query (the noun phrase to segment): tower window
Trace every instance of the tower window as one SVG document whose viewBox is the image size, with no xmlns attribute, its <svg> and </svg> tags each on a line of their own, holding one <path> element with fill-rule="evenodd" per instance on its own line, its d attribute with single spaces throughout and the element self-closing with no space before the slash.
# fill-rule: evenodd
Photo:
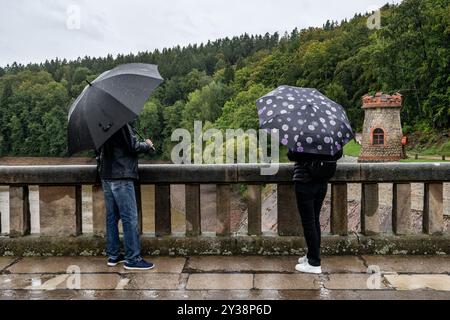
<svg viewBox="0 0 450 320">
<path fill-rule="evenodd" d="M 383 130 L 379 128 L 378 128 L 373 131 L 373 145 L 384 145 L 385 139 L 385 135 Z"/>
</svg>

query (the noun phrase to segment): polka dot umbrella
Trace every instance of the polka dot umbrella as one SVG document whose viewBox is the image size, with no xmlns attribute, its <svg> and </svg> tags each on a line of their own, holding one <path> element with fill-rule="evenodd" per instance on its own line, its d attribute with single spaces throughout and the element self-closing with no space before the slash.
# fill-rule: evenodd
<svg viewBox="0 0 450 320">
<path fill-rule="evenodd" d="M 281 86 L 256 101 L 260 123 L 260 128 L 265 129 L 270 133 L 278 131 L 280 138 L 280 143 L 297 152 L 328 155 L 333 155 L 342 149 L 344 145 L 354 138 L 354 134 L 345 111 L 343 107 L 325 96 L 317 90 L 312 88 L 302 88 L 287 86 Z"/>
</svg>

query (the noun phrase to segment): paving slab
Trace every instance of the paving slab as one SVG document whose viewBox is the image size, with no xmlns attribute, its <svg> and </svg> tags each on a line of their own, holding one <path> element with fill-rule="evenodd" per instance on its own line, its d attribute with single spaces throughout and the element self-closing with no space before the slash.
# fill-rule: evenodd
<svg viewBox="0 0 450 320">
<path fill-rule="evenodd" d="M 450 276 L 437 274 L 432 275 L 428 274 L 424 275 L 384 275 L 390 284 L 398 290 L 419 290 L 428 289 L 444 291 L 450 291 Z"/>
<path fill-rule="evenodd" d="M 187 284 L 186 289 L 191 290 L 221 290 L 244 289 L 253 289 L 253 274 L 190 274 Z"/>
<path fill-rule="evenodd" d="M 43 299 L 66 300 L 70 299 L 83 300 L 92 300 L 96 299 L 105 300 L 111 299 L 116 300 L 144 300 L 152 299 L 175 300 L 284 300 L 363 300 L 367 299 L 376 300 L 450 300 L 450 296 L 448 292 L 444 291 L 426 290 L 419 291 L 373 290 L 327 290 L 291 290 L 57 290 L 52 291 L 34 290 L 0 290 L 0 300 L 35 299 Z"/>
<path fill-rule="evenodd" d="M 186 262 L 186 258 L 182 257 L 143 257 L 147 260 L 155 264 L 155 268 L 149 271 L 152 273 L 178 273 L 178 274 L 182 273 Z M 124 269 L 123 273 L 135 273 L 135 271 L 126 270 Z M 142 273 L 142 271 L 138 271 L 136 272 Z"/>
<path fill-rule="evenodd" d="M 368 268 L 364 265 L 364 261 L 360 257 L 356 256 L 323 256 L 322 259 L 322 271 L 325 273 L 366 273 L 367 269 Z"/>
<path fill-rule="evenodd" d="M 272 273 L 276 272 L 285 273 L 289 273 L 296 272 L 294 268 L 297 263 L 299 257 L 279 257 L 253 256 L 243 257 L 237 256 L 233 257 L 215 256 L 209 256 L 201 257 L 189 257 L 187 264 L 187 270 L 193 272 L 265 272 Z M 322 259 L 322 268 L 324 273 L 351 273 L 366 272 L 366 268 L 363 261 L 358 256 L 324 256 Z"/>
<path fill-rule="evenodd" d="M 382 272 L 409 273 L 450 273 L 450 256 L 398 256 L 362 256 L 368 265 L 372 265 L 379 266 Z"/>
<path fill-rule="evenodd" d="M 121 279 L 120 275 L 114 274 L 80 274 L 80 289 L 89 290 L 110 290 L 115 289 L 119 283 Z M 59 289 L 73 289 L 77 284 L 71 279 L 74 275 L 67 275 L 67 279 L 59 284 L 57 287 Z"/>
<path fill-rule="evenodd" d="M 32 279 L 41 279 L 41 275 L 29 275 L 7 274 L 2 274 L 4 275 L 0 275 L 0 290 L 13 289 L 22 289 L 32 284 Z"/>
<path fill-rule="evenodd" d="M 133 273 L 136 271 L 131 271 L 124 269 L 122 263 L 115 267 L 110 267 L 106 265 L 106 257 L 27 257 L 22 259 L 7 269 L 12 273 L 66 273 L 68 268 L 71 266 L 76 266 L 80 268 L 81 273 Z M 169 257 L 150 257 L 147 259 L 155 264 L 155 268 L 144 272 L 151 273 L 157 273 L 161 272 L 168 273 L 181 273 L 185 263 L 185 258 L 179 257 L 175 258 Z M 137 271 L 141 273 L 144 271 Z"/>
<path fill-rule="evenodd" d="M 87 290 L 108 290 L 115 289 L 120 280 L 120 276 L 116 274 L 81 274 L 77 275 L 65 274 L 46 274 L 42 275 L 36 274 L 12 274 L 3 276 L 6 277 L 0 283 L 0 289 L 14 289 L 37 290 L 42 291 L 62 289 L 63 290 L 78 290 L 82 289 Z"/>
<path fill-rule="evenodd" d="M 425 290 L 421 291 L 408 291 L 386 290 L 328 290 L 329 294 L 323 294 L 317 299 L 326 300 L 450 300 L 450 296 L 448 292 L 442 291 Z M 286 299 L 294 299 L 295 295 L 295 291 L 293 291 L 293 296 L 286 295 Z"/>
<path fill-rule="evenodd" d="M 12 263 L 16 258 L 6 257 L 0 257 L 0 271 L 2 271 L 6 267 Z"/>
<path fill-rule="evenodd" d="M 65 274 L 8 274 L 0 276 L 0 290 L 11 289 L 40 290 L 73 289 L 99 290 L 106 289 L 115 289 L 120 279 L 120 276 L 116 274 L 80 274 L 78 279 L 75 281 L 75 275 Z"/>
<path fill-rule="evenodd" d="M 130 282 L 123 288 L 127 289 L 135 289 L 162 290 L 160 289 L 169 290 L 173 290 L 178 289 L 181 283 L 182 278 L 180 274 L 173 273 L 171 274 L 152 273 L 148 274 L 132 274 L 126 275 L 126 279 Z"/>
<path fill-rule="evenodd" d="M 338 289 L 361 290 L 373 290 L 388 289 L 388 288 L 383 281 L 382 275 L 379 279 L 375 279 L 376 275 L 374 274 L 331 274 L 327 275 L 323 281 L 323 286 L 327 289 Z"/>
<path fill-rule="evenodd" d="M 106 257 L 25 257 L 20 260 L 8 268 L 6 269 L 12 273 L 66 273 L 69 267 L 75 266 L 80 268 L 81 273 L 113 272 L 118 272 L 124 269 L 121 265 L 114 267 L 108 267 L 106 264 Z"/>
<path fill-rule="evenodd" d="M 282 257 L 250 256 L 244 257 L 242 256 L 197 256 L 188 258 L 187 267 L 187 271 L 198 272 L 293 272 L 298 257 Z"/>
<path fill-rule="evenodd" d="M 317 275 L 299 274 L 256 274 L 254 281 L 254 287 L 257 289 L 274 289 L 279 290 L 286 289 L 290 290 L 299 289 L 319 289 L 319 285 L 318 282 L 319 278 Z"/>
</svg>

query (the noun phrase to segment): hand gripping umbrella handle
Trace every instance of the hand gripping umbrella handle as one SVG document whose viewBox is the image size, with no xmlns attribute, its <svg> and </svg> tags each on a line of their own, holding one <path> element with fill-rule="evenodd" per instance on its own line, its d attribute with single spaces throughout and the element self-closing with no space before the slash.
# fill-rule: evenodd
<svg viewBox="0 0 450 320">
<path fill-rule="evenodd" d="M 145 141 L 146 140 L 137 130 L 137 129 L 132 126 L 131 127 L 135 133 L 139 136 L 139 138 Z M 152 145 L 151 148 L 153 151 L 156 151 L 154 147 Z"/>
</svg>

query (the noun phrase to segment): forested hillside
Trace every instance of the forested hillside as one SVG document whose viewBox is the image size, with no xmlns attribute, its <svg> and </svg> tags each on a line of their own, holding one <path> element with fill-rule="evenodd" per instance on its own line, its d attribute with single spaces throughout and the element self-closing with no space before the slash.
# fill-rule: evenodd
<svg viewBox="0 0 450 320">
<path fill-rule="evenodd" d="M 19 65 L 15 63 L 0 69 L 0 155 L 23 156 L 67 156 L 66 133 L 68 108 L 85 86 L 85 80 L 91 80 L 104 71 L 122 63 L 140 62 L 157 64 L 165 81 L 145 106 L 138 125 L 145 135 L 153 138 L 158 151 L 156 157 L 167 158 L 171 149 L 170 136 L 173 130 L 181 127 L 192 129 L 194 120 L 200 120 L 206 123 L 205 127 L 250 129 L 258 126 L 255 99 L 281 84 L 316 88 L 345 107 L 355 131 L 362 127 L 361 96 L 366 93 L 381 90 L 388 92 L 401 92 L 405 98 L 402 116 L 406 131 L 437 131 L 450 128 L 450 0 L 406 0 L 398 6 L 385 6 L 382 11 L 382 29 L 370 30 L 366 25 L 368 15 L 358 14 L 348 21 L 326 21 L 322 28 L 297 29 L 281 36 L 277 34 L 258 36 L 244 35 L 230 39 L 226 38 L 202 44 L 132 54 L 98 58 L 86 57 L 73 61 L 57 59 L 40 64 Z"/>
</svg>

